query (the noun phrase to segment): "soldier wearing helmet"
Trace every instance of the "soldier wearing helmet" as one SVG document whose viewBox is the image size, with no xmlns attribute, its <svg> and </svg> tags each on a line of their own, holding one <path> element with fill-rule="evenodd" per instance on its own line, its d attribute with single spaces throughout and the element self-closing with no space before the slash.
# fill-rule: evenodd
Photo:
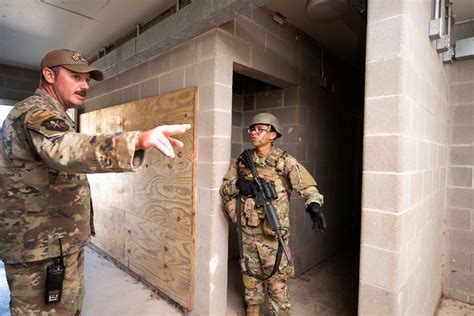
<svg viewBox="0 0 474 316">
<path fill-rule="evenodd" d="M 220 191 L 225 208 L 231 220 L 238 225 L 240 255 L 247 308 L 247 315 L 260 315 L 260 306 L 264 300 L 264 283 L 267 282 L 267 288 L 269 307 L 272 315 L 289 315 L 291 305 L 286 281 L 294 274 L 294 268 L 285 256 L 281 256 L 281 250 L 263 207 L 257 207 L 256 202 L 259 188 L 256 183 L 254 175 L 247 165 L 242 162 L 241 157 L 231 164 L 230 169 L 224 177 Z M 249 139 L 252 144 L 251 157 L 259 176 L 274 187 L 277 197 L 272 201 L 283 232 L 284 243 L 288 246 L 289 231 L 289 206 L 290 194 L 294 190 L 304 198 L 307 211 L 313 222 L 313 229 L 320 232 L 326 228 L 326 222 L 322 209 L 323 197 L 316 188 L 316 182 L 304 166 L 288 153 L 279 148 L 273 146 L 273 142 L 282 135 L 282 130 L 278 119 L 270 113 L 260 113 L 253 117 L 248 129 Z"/>
</svg>

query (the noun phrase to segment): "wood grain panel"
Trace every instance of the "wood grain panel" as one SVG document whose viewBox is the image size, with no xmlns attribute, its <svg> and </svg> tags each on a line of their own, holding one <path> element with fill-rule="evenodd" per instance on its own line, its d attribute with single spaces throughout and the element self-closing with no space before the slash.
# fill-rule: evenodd
<svg viewBox="0 0 474 316">
<path fill-rule="evenodd" d="M 167 158 L 155 150 L 147 151 L 144 162 L 140 169 L 132 173 L 94 175 L 90 177 L 94 208 L 97 220 L 96 227 L 97 235 L 93 242 L 103 250 L 177 302 L 188 309 L 192 309 L 194 293 L 194 215 L 195 195 L 194 188 L 195 162 L 194 158 L 196 125 L 197 87 L 177 91 L 160 96 L 148 98 L 80 115 L 80 131 L 87 134 L 108 133 L 122 131 L 144 130 L 165 124 L 188 123 L 193 124 L 193 129 L 178 137 L 185 144 L 184 148 L 178 150 L 175 159 Z"/>
</svg>

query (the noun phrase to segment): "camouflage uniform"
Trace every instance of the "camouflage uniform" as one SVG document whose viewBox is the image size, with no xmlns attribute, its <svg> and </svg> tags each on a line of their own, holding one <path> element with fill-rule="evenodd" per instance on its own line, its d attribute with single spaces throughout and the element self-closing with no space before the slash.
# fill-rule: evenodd
<svg viewBox="0 0 474 316">
<path fill-rule="evenodd" d="M 280 149 L 274 147 L 266 157 L 259 157 L 253 149 L 252 157 L 258 172 L 265 180 L 274 182 L 278 198 L 272 202 L 276 209 L 282 228 L 285 233 L 284 240 L 288 244 L 289 230 L 289 202 L 291 190 L 295 190 L 304 198 L 306 205 L 315 202 L 323 206 L 323 197 L 316 188 L 316 182 L 306 169 L 294 158 Z M 255 208 L 255 200 L 251 197 L 241 196 L 241 216 L 240 220 L 242 231 L 244 257 L 248 258 L 250 271 L 254 274 L 267 275 L 271 273 L 278 247 L 278 243 L 264 213 L 263 207 Z M 294 274 L 294 268 L 288 265 L 286 258 L 283 254 L 278 272 L 267 280 L 270 309 L 273 315 L 288 315 L 291 307 L 286 280 Z M 236 206 L 239 190 L 236 185 L 238 177 L 237 167 L 245 180 L 254 180 L 250 169 L 246 168 L 241 162 L 234 162 L 225 176 L 220 192 L 223 198 L 224 206 L 232 221 L 237 222 Z M 264 300 L 264 287 L 263 282 L 250 276 L 243 272 L 243 281 L 245 288 L 245 301 L 250 305 L 260 305 Z"/>
<path fill-rule="evenodd" d="M 38 89 L 34 95 L 16 104 L 9 114 L 3 125 L 3 133 L 0 144 L 0 258 L 6 263 L 6 271 L 16 271 L 18 264 L 28 267 L 27 262 L 38 266 L 39 262 L 60 256 L 58 239 L 62 240 L 63 251 L 65 255 L 75 255 L 78 269 L 82 266 L 82 261 L 77 255 L 90 239 L 92 223 L 90 189 L 85 173 L 132 171 L 142 163 L 144 151 L 134 151 L 138 132 L 127 132 L 93 136 L 76 133 L 73 122 L 58 102 L 42 90 Z M 12 282 L 12 299 L 18 296 L 16 291 L 23 291 L 22 281 Z M 50 306 L 39 306 L 33 310 L 49 310 Z M 30 270 L 26 269 L 26 277 L 32 277 Z M 15 280 L 16 276 L 9 274 L 9 280 Z M 13 301 L 12 312 L 18 302 Z M 45 273 L 38 271 L 41 278 Z M 19 288 L 14 287 L 18 282 Z"/>
</svg>

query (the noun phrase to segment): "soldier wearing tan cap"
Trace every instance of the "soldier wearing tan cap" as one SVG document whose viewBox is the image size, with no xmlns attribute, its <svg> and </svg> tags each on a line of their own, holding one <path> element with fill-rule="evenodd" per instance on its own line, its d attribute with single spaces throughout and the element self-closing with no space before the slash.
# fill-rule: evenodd
<svg viewBox="0 0 474 316">
<path fill-rule="evenodd" d="M 7 279 L 11 294 L 11 315 L 40 314 L 75 315 L 81 312 L 83 293 L 83 248 L 88 242 L 93 231 L 89 185 L 85 173 L 134 171 L 142 164 L 145 149 L 157 148 L 166 156 L 174 157 L 173 147 L 182 147 L 184 143 L 172 137 L 183 133 L 190 128 L 189 124 L 160 126 L 147 131 L 126 132 L 94 136 L 76 133 L 74 123 L 66 113 L 67 109 L 82 106 L 87 95 L 91 78 L 98 81 L 103 79 L 102 71 L 91 66 L 78 52 L 64 49 L 59 49 L 47 53 L 41 62 L 41 85 L 31 97 L 17 103 L 6 118 L 0 138 L 0 258 L 4 261 Z M 50 287 L 57 287 L 57 280 L 62 278 L 61 294 Z"/>
</svg>

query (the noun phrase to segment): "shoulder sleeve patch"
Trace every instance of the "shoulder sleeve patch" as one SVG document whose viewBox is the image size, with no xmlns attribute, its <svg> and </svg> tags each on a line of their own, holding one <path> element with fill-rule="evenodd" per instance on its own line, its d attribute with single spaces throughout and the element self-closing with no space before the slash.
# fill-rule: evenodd
<svg viewBox="0 0 474 316">
<path fill-rule="evenodd" d="M 47 137 L 52 137 L 60 135 L 63 133 L 72 129 L 68 124 L 65 119 L 55 112 L 44 111 L 39 113 L 34 113 L 26 119 L 26 127 L 30 129 L 34 130 L 42 134 Z"/>
</svg>

